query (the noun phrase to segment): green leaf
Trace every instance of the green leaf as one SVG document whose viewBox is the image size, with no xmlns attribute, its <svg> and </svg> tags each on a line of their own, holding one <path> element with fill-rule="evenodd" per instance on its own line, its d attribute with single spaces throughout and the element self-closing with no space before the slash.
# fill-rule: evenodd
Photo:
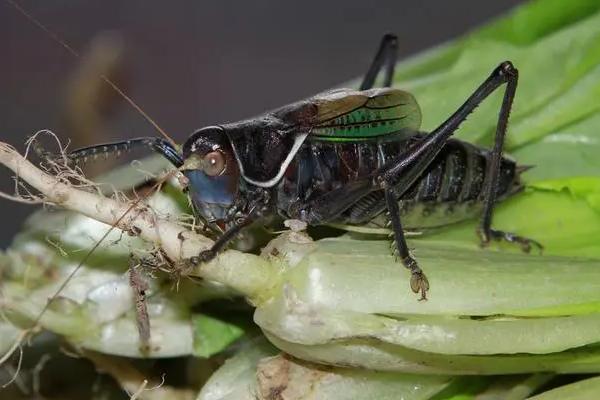
<svg viewBox="0 0 600 400">
<path fill-rule="evenodd" d="M 512 154 L 522 165 L 529 165 L 534 167 L 525 173 L 524 179 L 530 184 L 542 180 L 586 176 L 598 176 L 600 169 L 600 135 L 597 130 L 600 125 L 600 112 L 548 135 L 536 143 L 515 150 Z"/>
<path fill-rule="evenodd" d="M 494 212 L 493 226 L 498 229 L 514 233 L 537 240 L 544 246 L 543 255 L 600 258 L 600 213 L 591 207 L 587 198 L 575 197 L 568 192 L 534 188 L 498 204 Z M 414 244 L 418 256 L 418 248 L 425 242 L 459 246 L 464 249 L 479 250 L 478 257 L 485 257 L 490 251 L 501 250 L 505 253 L 521 252 L 519 247 L 509 243 L 494 242 L 486 249 L 480 249 L 476 230 L 479 222 L 474 220 L 447 227 L 415 239 L 409 239 L 409 244 Z M 535 264 L 539 251 L 534 248 L 529 258 Z M 595 194 L 589 194 L 590 201 L 595 201 Z M 588 179 L 595 183 L 596 178 Z M 562 181 L 561 186 L 569 183 Z M 588 181 L 587 177 L 582 179 Z"/>
<path fill-rule="evenodd" d="M 432 130 L 448 117 L 489 74 L 497 64 L 505 60 L 511 60 L 519 70 L 520 76 L 507 142 L 509 148 L 519 147 L 539 139 L 598 110 L 600 106 L 595 100 L 599 89 L 597 75 L 600 62 L 600 15 L 596 1 L 594 6 L 586 9 L 571 8 L 573 18 L 554 24 L 547 24 L 543 31 L 532 35 L 538 40 L 526 40 L 522 43 L 514 38 L 522 37 L 518 26 L 535 26 L 537 19 L 548 20 L 547 16 L 540 16 L 535 13 L 545 8 L 540 5 L 514 15 L 519 20 L 504 19 L 487 29 L 472 34 L 445 48 L 438 57 L 431 55 L 416 64 L 411 60 L 399 64 L 396 85 L 414 93 L 422 108 L 424 129 Z M 494 131 L 501 95 L 500 90 L 481 105 L 460 128 L 458 136 L 467 140 L 482 143 L 490 143 Z M 440 67 L 426 75 L 416 76 L 411 72 L 422 66 L 427 67 L 434 59 Z M 502 31 L 511 31 L 514 40 L 502 37 Z M 570 19 L 578 23 L 567 24 Z M 550 31 L 551 26 L 560 30 Z"/>
<path fill-rule="evenodd" d="M 561 0 L 534 0 L 526 3 L 512 11 L 505 17 L 481 29 L 476 35 L 482 38 L 488 38 L 523 45 L 531 44 L 552 33 L 577 22 L 600 10 L 600 0 L 583 0 L 568 2 Z"/>
<path fill-rule="evenodd" d="M 557 192 L 566 191 L 576 198 L 584 199 L 592 209 L 600 212 L 600 177 L 574 177 L 557 180 L 538 182 L 529 186 L 536 189 L 543 190 L 555 191 Z"/>
<path fill-rule="evenodd" d="M 193 315 L 192 321 L 194 332 L 194 341 L 193 345 L 194 351 L 194 355 L 201 357 L 208 357 L 221 351 L 238 339 L 244 334 L 244 330 L 233 324 L 205 315 Z"/>
</svg>

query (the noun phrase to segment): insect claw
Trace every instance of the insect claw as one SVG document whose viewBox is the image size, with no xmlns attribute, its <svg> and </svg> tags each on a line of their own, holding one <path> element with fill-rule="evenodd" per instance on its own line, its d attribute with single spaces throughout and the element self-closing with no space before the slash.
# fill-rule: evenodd
<svg viewBox="0 0 600 400">
<path fill-rule="evenodd" d="M 426 300 L 426 293 L 429 289 L 429 283 L 425 275 L 420 270 L 417 272 L 413 272 L 411 277 L 410 284 L 411 290 L 415 293 L 421 293 L 421 297 L 420 297 L 419 301 Z"/>
</svg>

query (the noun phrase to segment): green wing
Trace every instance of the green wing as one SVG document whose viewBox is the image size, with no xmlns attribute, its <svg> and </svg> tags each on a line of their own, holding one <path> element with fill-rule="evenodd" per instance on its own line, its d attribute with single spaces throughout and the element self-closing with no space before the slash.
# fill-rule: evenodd
<svg viewBox="0 0 600 400">
<path fill-rule="evenodd" d="M 349 141 L 366 140 L 404 130 L 418 131 L 421 123 L 421 111 L 414 97 L 409 93 L 401 90 L 390 88 L 380 88 L 363 91 L 344 89 L 323 93 L 312 98 L 311 102 L 317 105 L 318 112 L 317 121 L 311 131 L 311 139 L 334 141 Z"/>
</svg>

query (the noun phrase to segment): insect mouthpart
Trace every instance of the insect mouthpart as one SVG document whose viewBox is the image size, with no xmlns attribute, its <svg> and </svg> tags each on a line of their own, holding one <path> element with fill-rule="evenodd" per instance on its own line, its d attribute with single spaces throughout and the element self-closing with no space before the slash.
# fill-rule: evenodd
<svg viewBox="0 0 600 400">
<path fill-rule="evenodd" d="M 189 180 L 189 187 L 191 195 L 195 205 L 200 213 L 209 221 L 219 220 L 225 218 L 227 211 L 234 203 L 237 192 L 232 188 L 236 187 L 232 181 L 233 177 L 228 175 L 210 176 L 201 169 L 190 169 L 182 171 Z"/>
</svg>

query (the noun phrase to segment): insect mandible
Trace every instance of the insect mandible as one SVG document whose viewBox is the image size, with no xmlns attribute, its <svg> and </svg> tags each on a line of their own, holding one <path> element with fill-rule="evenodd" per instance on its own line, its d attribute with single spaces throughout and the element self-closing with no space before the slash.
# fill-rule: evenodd
<svg viewBox="0 0 600 400">
<path fill-rule="evenodd" d="M 147 147 L 164 156 L 187 177 L 189 193 L 196 213 L 217 236 L 214 246 L 189 260 L 193 265 L 211 260 L 245 227 L 255 222 L 263 222 L 274 216 L 304 221 L 309 225 L 335 224 L 358 225 L 370 224 L 382 220 L 390 227 L 393 253 L 411 273 L 410 288 L 424 300 L 429 287 L 428 279 L 407 247 L 404 230 L 436 227 L 481 215 L 478 232 L 483 245 L 494 239 L 517 243 L 526 251 L 540 244 L 533 240 L 491 228 L 493 208 L 496 202 L 522 190 L 520 174 L 525 168 L 502 154 L 508 119 L 518 80 L 518 71 L 509 61 L 501 62 L 456 111 L 431 132 L 420 132 L 421 112 L 415 99 L 410 93 L 391 87 L 397 55 L 397 37 L 387 34 L 384 38 L 358 90 L 340 89 L 328 91 L 247 120 L 205 127 L 194 132 L 179 149 L 163 138 L 145 137 L 81 148 L 68 153 L 69 160 L 78 161 L 95 155 L 122 152 L 137 147 Z M 504 84 L 505 91 L 498 119 L 493 149 L 489 150 L 451 137 L 461 123 L 490 94 Z M 383 69 L 384 88 L 373 88 L 376 78 Z"/>
</svg>

